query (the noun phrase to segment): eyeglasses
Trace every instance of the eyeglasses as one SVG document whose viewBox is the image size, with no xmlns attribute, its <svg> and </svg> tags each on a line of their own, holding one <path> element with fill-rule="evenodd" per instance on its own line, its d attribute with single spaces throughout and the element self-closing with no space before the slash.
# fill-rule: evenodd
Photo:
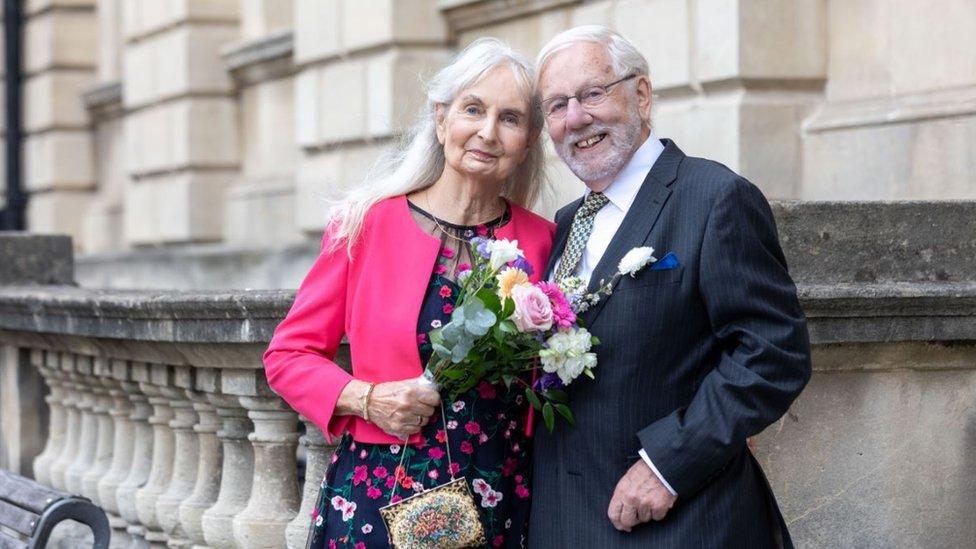
<svg viewBox="0 0 976 549">
<path fill-rule="evenodd" d="M 639 74 L 632 74 L 606 85 L 600 85 L 588 87 L 578 92 L 572 96 L 557 96 L 546 99 L 542 103 L 543 112 L 547 118 L 556 120 L 564 118 L 568 110 L 569 99 L 576 98 L 581 107 L 585 109 L 592 108 L 602 103 L 608 96 L 612 87 L 625 81 L 635 78 Z"/>
</svg>

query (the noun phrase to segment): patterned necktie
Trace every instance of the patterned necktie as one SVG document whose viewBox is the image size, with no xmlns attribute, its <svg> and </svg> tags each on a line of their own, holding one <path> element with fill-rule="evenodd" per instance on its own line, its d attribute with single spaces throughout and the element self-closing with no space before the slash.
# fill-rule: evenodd
<svg viewBox="0 0 976 549">
<path fill-rule="evenodd" d="M 569 235 L 554 281 L 558 282 L 574 274 L 582 256 L 585 246 L 593 228 L 594 217 L 601 208 L 608 203 L 609 199 L 602 192 L 591 192 L 586 198 L 582 206 L 576 211 Z"/>
</svg>

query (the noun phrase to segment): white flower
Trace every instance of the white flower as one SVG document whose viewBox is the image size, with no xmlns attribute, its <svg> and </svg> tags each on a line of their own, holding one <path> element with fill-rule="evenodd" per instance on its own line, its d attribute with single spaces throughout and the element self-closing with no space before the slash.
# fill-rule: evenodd
<svg viewBox="0 0 976 549">
<path fill-rule="evenodd" d="M 481 496 L 483 497 L 481 505 L 486 508 L 491 508 L 496 507 L 499 502 L 503 499 L 503 495 L 501 492 L 495 491 L 490 488 L 488 488 L 486 492 Z"/>
<path fill-rule="evenodd" d="M 442 326 L 442 321 L 438 319 L 434 319 L 436 320 L 431 321 L 431 327 L 435 329 L 443 327 Z"/>
<path fill-rule="evenodd" d="M 651 247 L 636 247 L 628 251 L 620 261 L 618 267 L 618 272 L 622 275 L 628 274 L 634 277 L 638 271 L 657 259 L 653 257 L 654 249 Z"/>
<path fill-rule="evenodd" d="M 453 420 L 449 420 L 446 425 L 447 429 L 453 430 L 457 428 L 459 426 L 458 425 L 457 421 Z"/>
<path fill-rule="evenodd" d="M 586 369 L 595 367 L 597 362 L 596 355 L 590 351 L 592 343 L 591 335 L 585 328 L 577 328 L 572 330 L 555 332 L 547 341 L 547 348 L 539 352 L 544 371 L 551 373 L 555 372 L 564 384 L 569 384 Z"/>
<path fill-rule="evenodd" d="M 476 493 L 483 496 L 487 495 L 488 493 L 492 491 L 489 484 L 485 480 L 480 478 L 477 478 L 472 481 L 472 486 Z"/>
<path fill-rule="evenodd" d="M 347 522 L 354 517 L 357 506 L 356 502 L 347 502 L 342 511 L 342 521 Z"/>
<path fill-rule="evenodd" d="M 345 506 L 347 502 L 342 496 L 337 495 L 331 499 L 331 503 L 332 507 L 336 510 L 342 510 Z"/>
<path fill-rule="evenodd" d="M 372 532 L 373 528 L 371 524 L 367 523 L 365 523 L 361 528 L 362 533 L 364 534 L 368 534 Z"/>
<path fill-rule="evenodd" d="M 317 515 L 315 522 L 315 526 L 321 526 L 321 525 L 323 522 L 323 517 L 324 516 L 320 515 L 318 517 Z"/>
<path fill-rule="evenodd" d="M 455 413 L 459 412 L 464 409 L 465 405 L 465 402 L 460 400 L 454 402 L 451 407 L 452 409 Z"/>
<path fill-rule="evenodd" d="M 490 250 L 490 257 L 489 262 L 492 269 L 498 269 L 502 266 L 514 260 L 523 255 L 522 251 L 518 247 L 518 240 L 510 241 L 506 239 L 491 241 Z"/>
<path fill-rule="evenodd" d="M 400 445 L 394 444 L 390 446 L 390 452 L 395 455 L 399 453 L 401 449 Z"/>
</svg>

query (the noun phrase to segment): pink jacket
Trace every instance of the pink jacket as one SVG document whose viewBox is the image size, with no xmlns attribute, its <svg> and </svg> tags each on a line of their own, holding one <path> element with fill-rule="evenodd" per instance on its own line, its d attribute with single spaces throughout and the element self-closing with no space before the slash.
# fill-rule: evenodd
<svg viewBox="0 0 976 549">
<path fill-rule="evenodd" d="M 348 430 L 355 440 L 370 443 L 395 443 L 400 441 L 358 417 L 334 415 L 338 396 L 348 382 L 355 379 L 376 383 L 414 378 L 422 374 L 416 331 L 421 306 L 439 251 L 439 240 L 422 231 L 412 217 L 405 196 L 397 196 L 377 203 L 367 214 L 359 241 L 353 247 L 351 261 L 344 245 L 331 252 L 323 251 L 330 238 L 327 230 L 323 240 L 323 250 L 300 286 L 288 315 L 278 326 L 263 358 L 269 386 L 298 412 L 318 426 L 329 441 Z M 512 204 L 512 219 L 496 231 L 496 238 L 516 240 L 535 269 L 532 281 L 540 278 L 550 251 L 555 225 L 525 209 Z M 343 336 L 348 338 L 352 368 L 351 375 L 335 363 L 334 358 Z"/>
</svg>

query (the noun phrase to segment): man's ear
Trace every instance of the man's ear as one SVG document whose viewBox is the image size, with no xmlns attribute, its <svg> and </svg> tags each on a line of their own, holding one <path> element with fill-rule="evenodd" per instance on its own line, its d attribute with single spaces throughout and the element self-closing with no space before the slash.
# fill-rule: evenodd
<svg viewBox="0 0 976 549">
<path fill-rule="evenodd" d="M 645 75 L 639 75 L 638 78 L 636 90 L 638 101 L 638 108 L 642 118 L 646 122 L 650 121 L 650 116 L 653 99 L 653 91 L 650 79 Z"/>
<path fill-rule="evenodd" d="M 446 129 L 446 107 L 442 104 L 437 104 L 435 108 L 435 126 L 437 138 L 440 144 L 444 146 Z"/>
</svg>

